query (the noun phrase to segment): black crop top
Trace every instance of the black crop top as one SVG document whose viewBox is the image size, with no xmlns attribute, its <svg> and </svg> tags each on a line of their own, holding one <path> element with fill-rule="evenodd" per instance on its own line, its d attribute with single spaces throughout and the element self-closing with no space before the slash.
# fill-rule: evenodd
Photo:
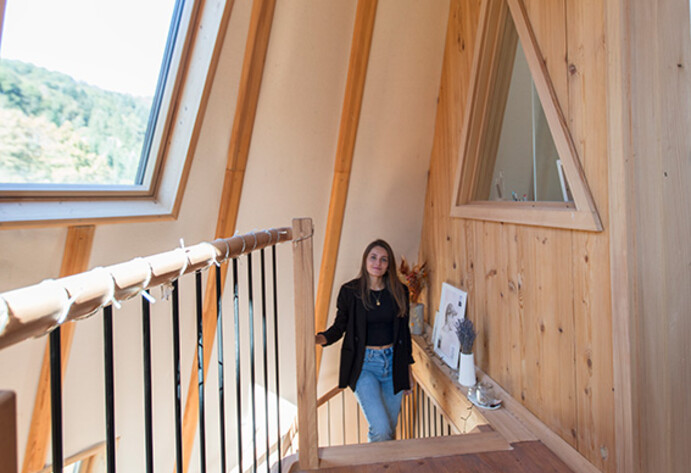
<svg viewBox="0 0 691 473">
<path fill-rule="evenodd" d="M 392 296 L 387 289 L 377 291 L 370 291 L 370 299 L 371 309 L 366 311 L 367 323 L 367 329 L 366 346 L 383 346 L 393 343 L 393 324 L 397 309 Z"/>
</svg>

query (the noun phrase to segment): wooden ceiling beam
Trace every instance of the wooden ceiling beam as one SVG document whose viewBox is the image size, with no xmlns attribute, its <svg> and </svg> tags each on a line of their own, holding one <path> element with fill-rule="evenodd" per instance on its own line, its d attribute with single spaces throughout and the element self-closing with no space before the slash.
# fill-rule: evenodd
<svg viewBox="0 0 691 473">
<path fill-rule="evenodd" d="M 352 165 L 353 154 L 357 133 L 370 51 L 377 6 L 377 0 L 358 0 L 354 30 L 351 47 L 345 94 L 340 124 L 335 161 L 335 165 L 325 235 L 325 239 L 320 268 L 316 299 L 315 326 L 317 331 L 324 330 L 327 322 L 333 286 L 336 262 L 338 256 Z M 323 350 L 318 345 L 316 367 L 318 374 Z"/>
<path fill-rule="evenodd" d="M 40 373 L 23 463 L 22 473 L 31 473 L 39 471 L 44 467 L 51 428 L 49 343 L 47 339 Z M 60 277 L 70 276 L 87 270 L 90 259 L 95 229 L 94 224 L 84 226 L 73 226 L 68 228 L 60 273 Z M 75 326 L 74 321 L 61 326 L 61 353 L 62 373 L 63 379 L 67 365 Z"/>
<path fill-rule="evenodd" d="M 231 236 L 235 231 L 246 166 L 250 147 L 258 100 L 275 7 L 275 0 L 255 0 L 253 4 L 232 130 L 227 157 L 227 162 L 217 221 L 216 238 Z M 199 399 L 197 375 L 198 366 L 196 356 L 193 361 L 183 419 L 183 471 L 188 472 L 198 421 L 198 411 Z M 203 305 L 203 334 L 204 352 L 203 357 L 204 371 L 208 368 L 217 327 L 215 293 L 215 278 L 209 278 L 205 290 Z M 227 273 L 227 263 L 219 267 L 223 288 Z"/>
</svg>

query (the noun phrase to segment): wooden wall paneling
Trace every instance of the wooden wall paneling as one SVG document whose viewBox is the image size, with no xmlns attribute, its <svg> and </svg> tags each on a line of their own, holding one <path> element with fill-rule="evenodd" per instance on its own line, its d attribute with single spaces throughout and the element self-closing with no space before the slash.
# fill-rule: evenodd
<svg viewBox="0 0 691 473">
<path fill-rule="evenodd" d="M 636 349 L 638 353 L 638 402 L 632 407 L 640 412 L 641 471 L 683 471 L 688 469 L 691 407 L 688 392 L 691 385 L 691 345 L 687 342 L 691 331 L 691 264 L 691 247 L 688 236 L 691 232 L 691 209 L 689 205 L 688 188 L 691 181 L 691 139 L 688 134 L 691 114 L 691 47 L 688 2 L 653 2 L 642 5 L 632 2 L 626 13 L 630 14 L 631 68 L 631 126 L 630 137 L 633 147 L 629 160 L 633 177 L 632 205 L 635 213 L 634 228 L 634 270 L 631 297 L 637 332 Z"/>
<path fill-rule="evenodd" d="M 547 2 L 536 0 L 524 0 L 527 13 L 541 51 L 560 105 L 564 114 L 568 116 L 567 55 L 567 24 L 566 9 L 568 0 L 551 0 Z"/>
<path fill-rule="evenodd" d="M 472 290 L 468 296 L 468 308 L 472 308 L 471 318 L 476 326 L 477 336 L 474 348 L 476 363 L 484 371 L 488 372 L 493 353 L 490 349 L 490 340 L 493 336 L 491 322 L 487 309 L 487 291 L 488 285 L 487 276 L 490 271 L 488 267 L 491 263 L 491 253 L 494 249 L 492 242 L 486 240 L 487 234 L 485 230 L 484 222 L 472 222 L 472 255 L 471 264 L 473 268 L 472 279 Z"/>
<path fill-rule="evenodd" d="M 671 396 L 669 365 L 670 348 L 667 330 L 670 319 L 666 272 L 668 268 L 667 252 L 670 248 L 665 245 L 666 230 L 660 217 L 665 215 L 666 197 L 662 192 L 663 161 L 660 146 L 665 139 L 663 127 L 666 113 L 661 106 L 664 88 L 657 82 L 665 76 L 658 69 L 672 65 L 661 65 L 660 55 L 664 53 L 664 44 L 661 40 L 659 2 L 652 2 L 644 8 L 637 5 L 631 7 L 632 23 L 631 105 L 633 118 L 632 129 L 633 154 L 634 192 L 632 204 L 635 212 L 634 229 L 636 233 L 634 253 L 635 274 L 633 295 L 635 304 L 632 308 L 637 312 L 638 366 L 640 381 L 637 387 L 640 394 L 639 404 L 633 408 L 641 411 L 637 433 L 640 437 L 641 457 L 640 471 L 674 471 L 671 467 L 671 448 L 673 444 L 670 406 Z M 652 271 L 652 278 L 640 271 Z M 637 117 L 643 113 L 650 118 Z M 635 158 L 644 155 L 645 159 Z M 649 39 L 642 41 L 644 35 Z"/>
<path fill-rule="evenodd" d="M 233 124 L 228 151 L 228 155 L 215 234 L 216 238 L 227 237 L 234 233 L 236 225 L 253 128 L 275 7 L 275 0 L 255 0 L 252 8 Z M 197 361 L 195 356 L 193 360 L 183 417 L 183 471 L 188 472 L 198 421 L 198 409 L 199 395 L 197 387 Z M 204 369 L 208 369 L 216 332 L 215 278 L 208 278 L 204 294 L 203 304 Z M 227 263 L 221 266 L 222 287 L 224 287 L 227 273 Z"/>
<path fill-rule="evenodd" d="M 482 234 L 476 236 L 476 242 L 483 246 L 483 264 L 481 270 L 475 273 L 478 285 L 475 289 L 475 299 L 484 301 L 484 312 L 478 314 L 478 319 L 483 320 L 484 334 L 483 338 L 486 362 L 482 365 L 483 371 L 493 373 L 493 378 L 503 386 L 508 388 L 511 376 L 507 373 L 510 362 L 511 352 L 510 342 L 513 337 L 509 320 L 507 316 L 508 310 L 507 300 L 504 299 L 504 289 L 508 267 L 507 252 L 505 246 L 505 235 L 508 225 L 486 222 L 478 222 L 477 228 Z"/>
<path fill-rule="evenodd" d="M 605 34 L 605 4 L 595 0 L 567 1 L 568 68 L 569 91 L 568 120 L 572 135 L 578 137 L 575 144 L 594 199 L 599 209 L 604 228 L 603 233 L 573 232 L 574 308 L 576 335 L 576 393 L 578 413 L 577 439 L 579 451 L 603 472 L 616 472 L 614 433 L 614 414 L 612 347 L 612 326 L 610 288 L 608 208 L 604 205 L 608 198 L 607 123 L 607 92 L 604 86 L 607 80 L 607 64 Z"/>
<path fill-rule="evenodd" d="M 681 471 L 689 468 L 691 429 L 691 403 L 688 398 L 691 385 L 691 346 L 689 339 L 691 331 L 691 245 L 688 238 L 691 233 L 691 208 L 688 188 L 691 183 L 691 78 L 691 35 L 689 2 L 658 2 L 658 12 L 655 26 L 659 40 L 658 64 L 655 69 L 658 101 L 660 122 L 656 144 L 660 163 L 660 172 L 655 176 L 642 175 L 651 188 L 647 192 L 660 194 L 663 200 L 657 224 L 663 231 L 662 241 L 648 241 L 646 251 L 661 245 L 664 250 L 664 259 L 658 262 L 643 254 L 641 259 L 646 265 L 646 271 L 640 276 L 646 280 L 640 287 L 647 287 L 649 278 L 656 278 L 656 272 L 664 268 L 664 284 L 660 283 L 659 299 L 646 301 L 645 318 L 648 324 L 655 326 L 662 332 L 650 348 L 659 358 L 651 357 L 651 371 L 663 382 L 668 384 L 669 396 L 655 407 L 660 430 L 646 432 L 650 437 L 664 430 L 668 436 L 657 435 L 654 446 L 650 442 L 646 448 L 660 452 L 669 451 L 667 462 L 670 471 Z M 656 389 L 657 382 L 645 383 L 645 388 L 648 393 Z M 660 308 L 664 308 L 664 323 L 659 319 Z M 657 468 L 657 463 L 649 462 L 648 469 Z M 645 223 L 641 222 L 647 230 L 651 231 Z M 664 442 L 669 439 L 669 448 Z"/>
<path fill-rule="evenodd" d="M 463 114 L 470 78 L 469 71 L 472 67 L 474 46 L 481 1 L 451 0 L 442 72 L 426 197 L 421 246 L 421 260 L 427 261 L 430 267 L 429 285 L 426 293 L 427 319 L 430 324 L 434 324 L 434 315 L 438 304 L 442 282 L 447 281 L 468 291 L 468 276 L 463 275 L 463 268 L 469 268 L 470 262 L 465 250 L 466 231 L 468 222 L 450 218 L 448 201 L 454 186 L 451 170 L 456 169 Z"/>
<path fill-rule="evenodd" d="M 377 0 L 359 0 L 357 5 L 355 23 L 351 47 L 344 99 L 338 137 L 333 180 L 322 256 L 317 289 L 315 323 L 316 330 L 321 331 L 326 328 L 333 287 L 335 268 L 338 255 L 352 164 L 353 154 L 358 127 L 366 77 L 377 6 Z M 319 372 L 322 352 L 322 347 L 318 345 L 316 367 Z"/>
<path fill-rule="evenodd" d="M 522 402 L 553 430 L 574 447 L 576 443 L 576 421 L 574 355 L 574 328 L 572 294 L 571 233 L 566 231 L 528 227 L 521 227 L 518 236 L 521 245 L 519 251 L 520 276 L 525 299 L 523 326 L 524 377 Z"/>
<path fill-rule="evenodd" d="M 600 447 L 589 444 L 585 450 L 583 444 L 607 436 L 606 418 L 593 421 L 579 417 L 582 402 L 577 391 L 585 380 L 576 371 L 576 355 L 587 366 L 584 348 L 587 344 L 600 344 L 589 352 L 598 384 L 606 382 L 602 367 L 607 363 L 606 330 L 596 333 L 600 328 L 602 312 L 574 300 L 586 291 L 595 302 L 606 304 L 607 279 L 592 276 L 595 271 L 607 271 L 607 266 L 595 265 L 593 258 L 606 259 L 602 240 L 586 239 L 578 232 L 543 229 L 519 225 L 480 223 L 464 219 L 450 219 L 440 202 L 451 197 L 452 182 L 448 172 L 456 168 L 465 101 L 470 76 L 473 36 L 466 42 L 461 40 L 472 30 L 477 31 L 480 3 L 451 2 L 451 7 L 425 210 L 421 254 L 431 265 L 430 289 L 427 294 L 429 307 L 437 308 L 441 281 L 457 284 L 469 293 L 469 313 L 475 322 L 480 316 L 480 309 L 493 312 L 486 321 L 478 321 L 490 331 L 488 347 L 478 346 L 478 362 L 487 363 L 491 376 L 572 446 L 577 446 L 592 461 Z M 587 121 L 592 117 L 571 114 L 572 102 L 581 89 L 570 90 L 572 80 L 566 60 L 572 32 L 566 29 L 568 8 L 576 8 L 565 1 L 545 3 L 528 0 L 527 9 L 554 82 L 555 93 L 569 123 L 573 120 Z M 596 113 L 592 107 L 603 106 L 601 84 L 588 78 L 584 92 L 585 105 L 576 104 L 577 113 Z M 584 134 L 601 125 L 596 120 L 573 132 L 580 152 L 592 157 L 591 146 L 601 147 L 602 134 L 586 141 Z M 599 160 L 586 168 L 588 178 L 595 179 L 596 196 L 606 198 L 607 187 L 602 186 L 604 164 Z M 597 412 L 607 411 L 607 394 L 601 389 L 588 398 Z M 580 431 L 589 421 L 598 432 L 588 434 L 588 440 L 579 443 Z M 493 270 L 497 270 L 498 285 L 485 276 Z M 494 301 L 503 291 L 509 294 L 508 301 Z M 598 36 L 589 39 L 589 48 L 596 48 Z M 454 12 L 465 12 L 465 20 L 454 18 Z M 585 36 L 590 23 L 579 25 Z M 580 337 L 589 330 L 593 340 Z M 589 254 L 589 265 L 585 265 L 585 254 Z M 574 321 L 578 317 L 590 317 L 585 320 Z M 470 23 L 464 30 L 464 20 Z M 466 50 L 457 48 L 464 43 Z"/>
<path fill-rule="evenodd" d="M 51 426 L 50 413 L 50 366 L 49 343 L 47 339 L 39 378 L 25 451 L 22 469 L 22 473 L 30 473 L 41 470 L 45 464 Z M 68 227 L 59 278 L 76 274 L 87 270 L 90 258 L 95 230 L 95 226 L 91 225 Z M 62 372 L 63 378 L 68 363 L 75 326 L 74 321 L 61 326 L 61 354 Z"/>
<path fill-rule="evenodd" d="M 638 436 L 640 411 L 636 407 L 638 403 L 638 352 L 634 290 L 635 248 L 634 207 L 630 204 L 635 198 L 633 168 L 630 158 L 634 152 L 630 134 L 632 128 L 630 67 L 634 48 L 630 34 L 630 0 L 606 1 L 607 83 L 607 109 L 609 185 L 608 206 L 609 214 L 611 295 L 613 384 L 614 410 L 613 408 L 616 472 L 639 473 L 642 454 Z"/>
<path fill-rule="evenodd" d="M 500 274 L 499 298 L 502 302 L 501 323 L 501 339 L 506 355 L 498 373 L 498 380 L 505 389 L 520 398 L 521 387 L 521 356 L 522 322 L 521 300 L 519 296 L 518 269 L 518 244 L 517 225 L 502 225 L 501 257 L 504 265 Z"/>
</svg>

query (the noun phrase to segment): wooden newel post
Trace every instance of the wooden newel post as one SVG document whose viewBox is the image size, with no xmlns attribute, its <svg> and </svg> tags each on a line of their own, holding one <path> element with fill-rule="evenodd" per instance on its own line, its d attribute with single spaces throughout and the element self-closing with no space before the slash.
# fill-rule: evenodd
<svg viewBox="0 0 691 473">
<path fill-rule="evenodd" d="M 313 252 L 313 227 L 311 218 L 302 218 L 292 220 L 294 271 L 296 350 L 297 389 L 298 399 L 299 464 L 301 469 L 315 469 L 319 467 L 318 448 L 316 371 L 315 322 Z"/>
</svg>

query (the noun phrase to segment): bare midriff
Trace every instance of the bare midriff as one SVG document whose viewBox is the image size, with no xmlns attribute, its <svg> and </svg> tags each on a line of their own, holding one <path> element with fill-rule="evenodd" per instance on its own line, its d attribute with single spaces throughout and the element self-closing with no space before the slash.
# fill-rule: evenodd
<svg viewBox="0 0 691 473">
<path fill-rule="evenodd" d="M 389 345 L 377 346 L 366 346 L 367 349 L 381 350 L 392 347 L 394 345 L 392 344 L 387 344 Z"/>
</svg>

